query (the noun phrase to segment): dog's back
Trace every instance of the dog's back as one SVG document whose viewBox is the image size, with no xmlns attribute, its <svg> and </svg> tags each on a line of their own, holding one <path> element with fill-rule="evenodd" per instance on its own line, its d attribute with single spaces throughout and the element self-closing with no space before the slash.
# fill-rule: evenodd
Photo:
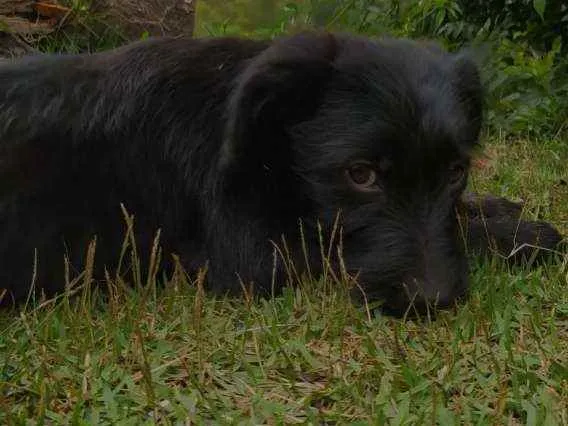
<svg viewBox="0 0 568 426">
<path fill-rule="evenodd" d="M 154 232 L 162 226 L 166 227 L 165 241 L 191 237 L 188 221 L 196 219 L 198 204 L 192 195 L 201 185 L 199 170 L 204 173 L 209 169 L 203 166 L 215 156 L 220 143 L 225 101 L 236 76 L 246 66 L 245 62 L 266 47 L 267 43 L 232 39 L 193 40 L 160 38 L 138 42 L 110 51 L 93 54 L 34 55 L 0 63 L 0 235 L 0 286 L 10 287 L 17 299 L 25 295 L 34 274 L 34 263 L 37 259 L 36 281 L 49 293 L 63 285 L 64 253 L 80 269 L 89 239 L 98 234 L 98 263 L 111 265 L 117 260 L 124 231 L 119 203 L 135 211 L 143 249 L 149 245 Z M 179 175 L 192 177 L 186 182 L 180 183 Z"/>
</svg>

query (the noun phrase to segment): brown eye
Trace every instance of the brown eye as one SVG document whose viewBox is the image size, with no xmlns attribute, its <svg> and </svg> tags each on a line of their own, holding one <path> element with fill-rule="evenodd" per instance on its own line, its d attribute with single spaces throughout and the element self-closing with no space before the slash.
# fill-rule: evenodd
<svg viewBox="0 0 568 426">
<path fill-rule="evenodd" d="M 375 170 L 369 164 L 361 163 L 357 163 L 349 167 L 346 171 L 346 175 L 348 180 L 353 187 L 357 190 L 367 192 L 371 192 L 379 190 L 377 183 L 377 174 Z"/>
<path fill-rule="evenodd" d="M 449 172 L 449 178 L 450 184 L 454 185 L 460 183 L 463 179 L 465 175 L 465 167 L 461 164 L 454 164 L 450 167 Z"/>
</svg>

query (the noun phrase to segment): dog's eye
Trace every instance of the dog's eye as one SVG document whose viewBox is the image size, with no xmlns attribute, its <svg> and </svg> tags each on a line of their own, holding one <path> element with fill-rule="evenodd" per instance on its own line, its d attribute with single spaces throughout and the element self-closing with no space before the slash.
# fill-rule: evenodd
<svg viewBox="0 0 568 426">
<path fill-rule="evenodd" d="M 460 183 L 463 179 L 465 175 L 465 167 L 461 164 L 454 164 L 450 166 L 449 173 L 449 178 L 450 184 L 454 185 Z"/>
<path fill-rule="evenodd" d="M 357 163 L 350 166 L 346 171 L 346 175 L 351 185 L 356 189 L 360 191 L 370 192 L 377 191 L 379 188 L 377 184 L 377 175 L 376 171 L 372 168 L 370 164 L 362 163 Z"/>
</svg>

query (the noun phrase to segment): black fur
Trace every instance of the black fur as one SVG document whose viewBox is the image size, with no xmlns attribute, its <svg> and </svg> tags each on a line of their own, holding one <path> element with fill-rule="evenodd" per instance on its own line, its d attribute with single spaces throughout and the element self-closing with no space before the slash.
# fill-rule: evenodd
<svg viewBox="0 0 568 426">
<path fill-rule="evenodd" d="M 100 278 L 104 267 L 115 267 L 125 233 L 120 202 L 134 215 L 139 252 L 149 253 L 156 229 L 162 228 L 161 241 L 166 253 L 177 253 L 190 272 L 209 262 L 207 287 L 218 292 L 240 292 L 240 280 L 261 292 L 270 292 L 273 272 L 273 243 L 285 239 L 298 269 L 305 265 L 298 223 L 302 221 L 312 273 L 317 273 L 321 264 L 317 222 L 321 222 L 324 238 L 329 238 L 337 217 L 342 230 L 342 253 L 347 270 L 357 278 L 369 298 L 382 298 L 393 313 L 402 310 L 417 293 L 416 303 L 450 304 L 467 289 L 467 266 L 455 208 L 474 204 L 459 201 L 466 182 L 471 154 L 477 143 L 482 118 L 480 81 L 475 65 L 464 56 L 448 54 L 404 39 L 376 41 L 343 35 L 305 34 L 270 42 L 226 38 L 195 40 L 161 38 L 139 42 L 112 51 L 90 55 L 35 56 L 0 65 L 0 284 L 10 292 L 6 300 L 20 300 L 28 293 L 37 248 L 37 283 L 49 295 L 63 288 L 63 254 L 81 271 L 88 241 L 97 235 L 96 270 Z M 355 190 L 347 179 L 346 168 L 362 159 L 379 177 L 371 192 Z M 472 241 L 482 248 L 489 245 L 480 232 L 478 217 L 465 209 Z M 561 238 L 553 229 L 544 245 L 551 248 Z M 279 261 L 276 270 L 278 285 L 284 284 L 284 268 Z M 503 246 L 506 250 L 513 237 L 506 228 Z M 534 224 L 524 223 L 533 232 Z"/>
<path fill-rule="evenodd" d="M 487 257 L 493 255 L 497 255 L 512 264 L 539 264 L 550 259 L 556 253 L 568 249 L 567 245 L 562 243 L 562 237 L 557 230 L 548 223 L 543 221 L 526 221 L 521 219 L 523 203 L 513 202 L 504 198 L 487 195 L 483 196 L 467 193 L 462 198 L 458 206 L 460 226 L 463 230 L 462 234 L 469 252 Z"/>
</svg>

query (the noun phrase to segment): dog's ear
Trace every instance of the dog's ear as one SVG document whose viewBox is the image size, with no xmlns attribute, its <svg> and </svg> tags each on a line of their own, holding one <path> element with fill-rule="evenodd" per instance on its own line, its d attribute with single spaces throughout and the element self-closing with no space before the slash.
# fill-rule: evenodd
<svg viewBox="0 0 568 426">
<path fill-rule="evenodd" d="M 465 115 L 464 119 L 468 125 L 469 129 L 468 133 L 472 138 L 470 142 L 476 143 L 480 132 L 483 119 L 483 110 L 484 94 L 478 65 L 466 52 L 456 55 L 453 68 L 455 85 L 458 98 Z"/>
<path fill-rule="evenodd" d="M 288 126 L 300 120 L 307 119 L 315 112 L 326 84 L 331 75 L 333 62 L 337 52 L 337 41 L 332 34 L 300 34 L 277 41 L 255 58 L 251 62 L 240 76 L 228 102 L 225 133 L 218 166 L 223 170 L 244 167 L 248 168 L 258 166 L 270 168 L 270 158 L 279 158 L 278 162 L 283 163 L 284 158 L 289 154 L 285 132 Z"/>
</svg>

